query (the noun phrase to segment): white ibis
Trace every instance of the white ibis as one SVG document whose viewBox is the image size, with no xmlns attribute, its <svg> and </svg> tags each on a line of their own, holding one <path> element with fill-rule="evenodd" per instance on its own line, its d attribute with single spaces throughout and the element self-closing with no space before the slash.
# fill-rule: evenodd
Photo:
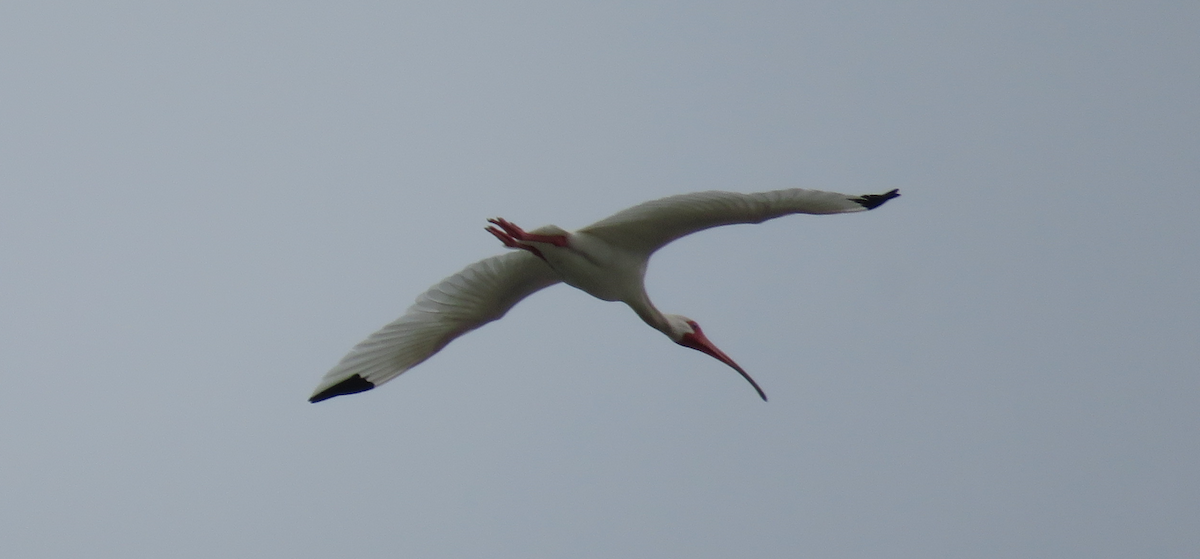
<svg viewBox="0 0 1200 559">
<path fill-rule="evenodd" d="M 669 242 L 694 232 L 723 225 L 760 222 L 790 214 L 833 214 L 871 210 L 900 195 L 896 189 L 885 193 L 856 196 L 805 189 L 787 189 L 749 194 L 715 191 L 672 196 L 634 206 L 572 233 L 552 225 L 528 232 L 503 219 L 491 219 L 487 230 L 507 247 L 519 250 L 481 260 L 430 288 L 399 319 L 387 325 L 353 348 L 320 382 L 309 402 L 366 391 L 390 380 L 431 357 L 456 338 L 502 316 L 519 301 L 537 291 L 561 281 L 606 301 L 622 301 L 644 321 L 678 344 L 708 354 L 739 372 L 766 401 L 766 394 L 743 369 L 709 340 L 696 322 L 684 316 L 661 313 L 648 298 L 643 280 L 650 255 Z"/>
</svg>

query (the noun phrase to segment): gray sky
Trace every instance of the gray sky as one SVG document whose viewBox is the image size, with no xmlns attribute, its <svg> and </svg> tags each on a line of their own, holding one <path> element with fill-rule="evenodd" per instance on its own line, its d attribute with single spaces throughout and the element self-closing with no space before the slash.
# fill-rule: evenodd
<svg viewBox="0 0 1200 559">
<path fill-rule="evenodd" d="M 1193 2 L 742 2 L 299 3 L 295 2 L 4 2 L 0 7 L 0 330 L 0 555 L 7 557 L 1180 557 L 1200 556 L 1200 375 L 1200 226 L 1193 212 L 1200 203 L 1200 5 Z M 772 397 L 766 404 L 727 366 L 671 343 L 625 308 L 558 285 L 378 390 L 310 406 L 305 400 L 322 375 L 355 343 L 400 314 L 428 285 L 501 248 L 483 229 L 487 217 L 576 228 L 649 198 L 708 189 L 755 191 L 798 186 L 861 194 L 901 188 L 903 197 L 867 214 L 795 218 L 709 231 L 680 241 L 655 256 L 647 284 L 660 309 L 693 317 Z"/>
</svg>

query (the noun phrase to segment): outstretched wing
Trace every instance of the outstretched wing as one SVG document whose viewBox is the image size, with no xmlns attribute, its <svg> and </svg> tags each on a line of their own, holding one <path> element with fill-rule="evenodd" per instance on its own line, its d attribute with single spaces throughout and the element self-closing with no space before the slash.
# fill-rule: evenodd
<svg viewBox="0 0 1200 559">
<path fill-rule="evenodd" d="M 883 194 L 855 196 L 838 193 L 797 188 L 748 194 L 731 192 L 711 191 L 673 196 L 647 202 L 622 211 L 577 231 L 595 236 L 617 246 L 649 254 L 676 239 L 707 228 L 740 223 L 760 223 L 767 220 L 795 213 L 824 214 L 855 212 L 872 209 L 899 195 L 896 189 Z"/>
<path fill-rule="evenodd" d="M 479 261 L 430 288 L 397 320 L 385 326 L 357 345 L 331 370 L 326 374 L 310 399 L 313 403 L 337 396 L 370 390 L 428 359 L 456 338 L 489 322 L 499 319 L 520 300 L 537 291 L 560 281 L 558 275 L 543 261 L 524 251 L 515 251 Z"/>
</svg>

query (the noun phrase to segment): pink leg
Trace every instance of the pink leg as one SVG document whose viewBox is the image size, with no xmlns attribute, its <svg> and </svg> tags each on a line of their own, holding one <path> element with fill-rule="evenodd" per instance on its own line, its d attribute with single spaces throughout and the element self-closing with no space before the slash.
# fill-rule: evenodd
<svg viewBox="0 0 1200 559">
<path fill-rule="evenodd" d="M 511 238 L 517 241 L 530 242 L 540 242 L 554 245 L 560 247 L 568 247 L 567 237 L 564 235 L 545 235 L 528 233 L 516 225 L 501 218 L 495 218 L 487 220 L 491 223 L 502 228 L 505 233 Z"/>
<path fill-rule="evenodd" d="M 535 247 L 518 242 L 510 233 L 494 226 L 490 226 L 485 229 L 503 243 L 505 247 L 526 250 L 545 261 L 545 256 Z"/>
</svg>

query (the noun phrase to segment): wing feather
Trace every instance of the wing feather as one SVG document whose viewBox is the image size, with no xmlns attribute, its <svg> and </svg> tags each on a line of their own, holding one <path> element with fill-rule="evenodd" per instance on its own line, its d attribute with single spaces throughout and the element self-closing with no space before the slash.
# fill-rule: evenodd
<svg viewBox="0 0 1200 559">
<path fill-rule="evenodd" d="M 357 345 L 331 370 L 325 375 L 310 400 L 315 402 L 339 395 L 364 391 L 388 381 L 431 357 L 456 338 L 487 323 L 498 319 L 522 299 L 539 290 L 559 282 L 559 276 L 541 260 L 524 251 L 515 251 L 482 260 L 471 265 L 431 287 L 397 320 L 385 326 Z"/>
<path fill-rule="evenodd" d="M 756 223 L 795 213 L 824 214 L 855 212 L 871 209 L 898 195 L 895 191 L 880 195 L 855 196 L 832 192 L 796 188 L 755 193 L 745 193 L 710 191 L 672 196 L 639 204 L 579 230 L 580 233 L 590 234 L 615 245 L 649 254 L 676 239 L 704 229 L 731 224 Z"/>
</svg>

